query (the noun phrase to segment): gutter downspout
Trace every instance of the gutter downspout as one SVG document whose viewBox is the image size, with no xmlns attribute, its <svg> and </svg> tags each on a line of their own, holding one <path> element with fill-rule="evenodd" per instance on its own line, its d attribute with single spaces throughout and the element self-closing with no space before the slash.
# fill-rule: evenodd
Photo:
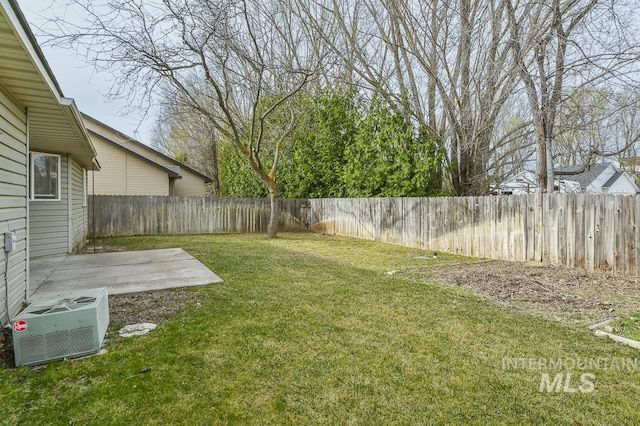
<svg viewBox="0 0 640 426">
<path fill-rule="evenodd" d="M 26 121 L 26 156 L 27 160 L 26 175 L 27 179 L 26 192 L 26 256 L 25 262 L 26 266 L 25 301 L 30 297 L 30 228 L 30 193 L 31 189 L 30 144 L 30 117 L 28 108 L 25 109 Z"/>
<path fill-rule="evenodd" d="M 67 222 L 68 230 L 68 248 L 67 252 L 72 254 L 73 248 L 73 214 L 72 210 L 73 206 L 73 197 L 72 191 L 73 187 L 72 182 L 72 159 L 70 154 L 67 154 L 67 206 L 68 224 Z"/>
</svg>

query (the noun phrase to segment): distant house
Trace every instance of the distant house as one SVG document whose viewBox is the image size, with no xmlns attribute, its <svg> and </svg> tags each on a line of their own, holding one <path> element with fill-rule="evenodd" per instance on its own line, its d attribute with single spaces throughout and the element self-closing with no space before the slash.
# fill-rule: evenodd
<svg viewBox="0 0 640 426">
<path fill-rule="evenodd" d="M 492 188 L 491 193 L 493 195 L 518 195 L 535 193 L 537 188 L 537 177 L 534 171 L 525 170 L 508 179 L 503 183 Z M 576 193 L 580 192 L 580 185 L 572 180 L 554 179 L 554 187 L 557 192 L 562 193 Z"/>
<path fill-rule="evenodd" d="M 620 169 L 612 161 L 585 166 L 559 166 L 554 169 L 554 189 L 560 193 L 580 193 L 626 195 L 634 195 L 640 191 L 636 185 L 634 176 Z M 536 192 L 537 186 L 536 174 L 532 171 L 526 170 L 515 175 L 499 185 L 492 188 L 492 193 L 496 195 L 525 194 Z"/>
<path fill-rule="evenodd" d="M 97 195 L 144 195 L 167 196 L 204 196 L 206 192 L 206 184 L 211 183 L 212 179 L 193 169 L 188 167 L 173 159 L 83 113 L 82 118 L 100 159 L 101 171 L 90 175 L 89 180 L 91 191 Z"/>
<path fill-rule="evenodd" d="M 554 171 L 556 178 L 573 181 L 580 185 L 580 192 L 594 194 L 631 195 L 636 195 L 639 191 L 638 187 L 635 183 L 635 177 L 620 168 L 612 162 L 604 162 L 602 163 L 597 163 L 587 166 L 569 166 L 557 167 Z"/>
<path fill-rule="evenodd" d="M 91 143 L 79 112 L 73 100 L 64 96 L 25 18 L 14 0 L 0 0 L 0 244 L 4 243 L 4 250 L 0 250 L 0 324 L 5 324 L 8 318 L 15 314 L 36 289 L 30 286 L 29 273 L 29 259 L 73 252 L 83 245 L 88 232 L 87 189 L 87 170 L 98 170 L 96 151 Z"/>
</svg>

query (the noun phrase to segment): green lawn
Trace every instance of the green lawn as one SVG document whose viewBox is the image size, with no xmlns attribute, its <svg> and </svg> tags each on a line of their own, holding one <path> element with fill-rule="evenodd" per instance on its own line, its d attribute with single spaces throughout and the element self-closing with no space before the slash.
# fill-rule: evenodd
<svg viewBox="0 0 640 426">
<path fill-rule="evenodd" d="M 630 316 L 618 319 L 610 324 L 613 333 L 633 340 L 640 341 L 640 312 L 637 312 Z"/>
<path fill-rule="evenodd" d="M 500 308 L 463 290 L 436 285 L 437 275 L 422 284 L 386 272 L 468 260 L 444 254 L 435 259 L 413 259 L 423 251 L 350 239 L 306 234 L 283 234 L 273 241 L 261 235 L 226 235 L 114 239 L 106 243 L 137 249 L 181 247 L 200 259 L 225 280 L 223 284 L 192 289 L 200 296 L 198 305 L 189 306 L 149 335 L 108 344 L 109 353 L 82 361 L 54 363 L 39 371 L 26 368 L 0 371 L 0 424 L 82 425 L 339 424 L 368 425 L 397 424 L 630 425 L 639 423 L 640 368 L 582 368 L 577 364 L 565 392 L 538 392 L 543 375 L 565 374 L 565 368 L 555 370 L 521 365 L 503 365 L 504 358 L 542 360 L 636 360 L 637 351 L 593 336 L 591 332 Z M 593 393 L 579 392 L 580 374 L 593 373 Z"/>
</svg>

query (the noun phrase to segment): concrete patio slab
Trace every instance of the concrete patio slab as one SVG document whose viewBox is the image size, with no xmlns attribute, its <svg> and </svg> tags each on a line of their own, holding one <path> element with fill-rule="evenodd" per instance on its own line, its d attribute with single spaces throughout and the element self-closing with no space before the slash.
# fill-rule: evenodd
<svg viewBox="0 0 640 426">
<path fill-rule="evenodd" d="M 222 279 L 195 258 L 179 248 L 169 249 L 91 254 L 31 260 L 30 265 L 30 288 L 39 287 L 31 297 L 30 302 L 83 289 L 107 287 L 109 294 L 130 293 L 209 284 L 222 282 Z"/>
</svg>

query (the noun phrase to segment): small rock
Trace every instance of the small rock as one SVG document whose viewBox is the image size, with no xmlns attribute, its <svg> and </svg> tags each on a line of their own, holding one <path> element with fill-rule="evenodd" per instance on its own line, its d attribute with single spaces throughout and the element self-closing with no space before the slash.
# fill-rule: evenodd
<svg viewBox="0 0 640 426">
<path fill-rule="evenodd" d="M 129 337 L 143 335 L 148 333 L 157 327 L 157 325 L 152 323 L 140 323 L 128 325 L 119 330 L 119 335 L 122 337 Z"/>
<path fill-rule="evenodd" d="M 604 331 L 610 333 L 614 332 L 613 331 L 613 328 L 611 326 L 607 325 L 606 324 L 603 328 Z"/>
</svg>

